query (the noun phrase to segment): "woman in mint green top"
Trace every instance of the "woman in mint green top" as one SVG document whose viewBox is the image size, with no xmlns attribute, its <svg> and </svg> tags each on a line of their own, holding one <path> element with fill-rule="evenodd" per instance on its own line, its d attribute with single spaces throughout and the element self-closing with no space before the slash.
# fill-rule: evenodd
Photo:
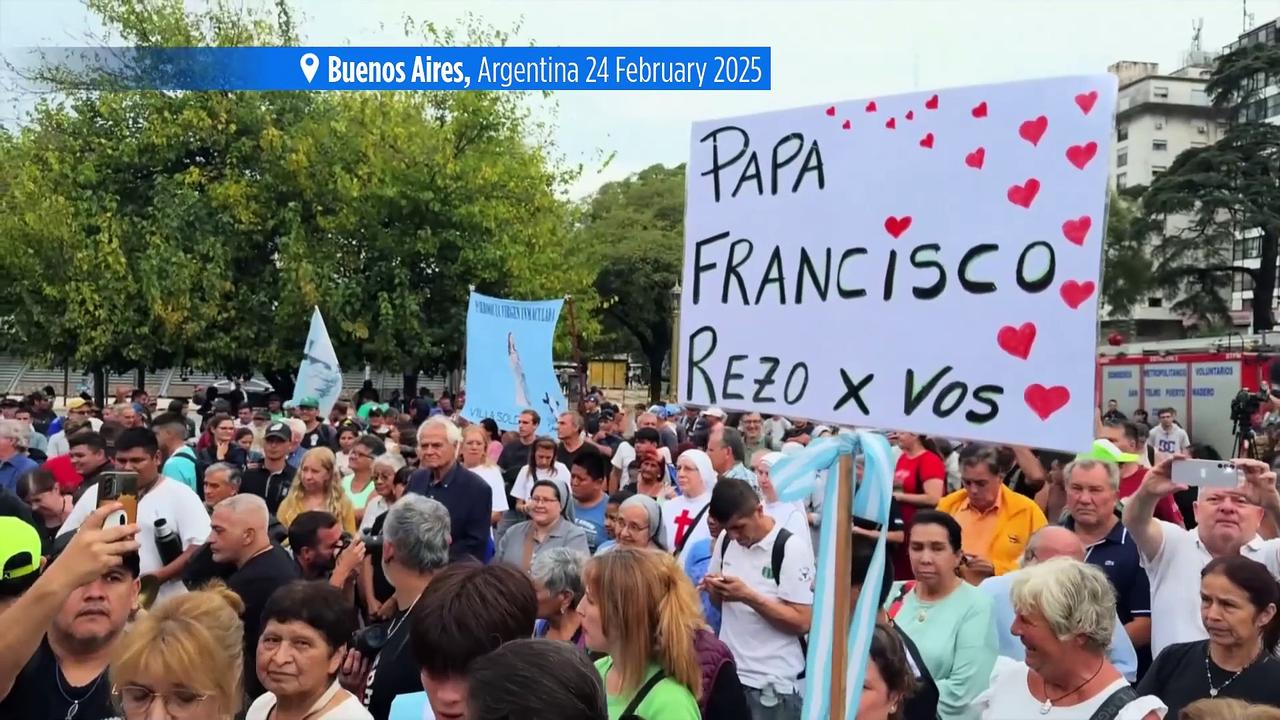
<svg viewBox="0 0 1280 720">
<path fill-rule="evenodd" d="M 609 654 L 595 663 L 606 688 L 609 720 L 618 720 L 628 711 L 647 720 L 697 720 L 701 717 L 697 699 L 701 694 L 702 674 L 693 643 L 694 632 L 704 626 L 697 593 L 671 554 L 622 546 L 589 561 L 585 573 L 586 592 L 578 607 L 588 649 Z M 636 696 L 659 671 L 664 676 L 641 697 Z"/>
<path fill-rule="evenodd" d="M 955 519 L 944 513 L 930 510 L 916 513 L 910 533 L 908 551 L 916 582 L 907 592 L 904 583 L 895 583 L 887 609 L 895 624 L 913 640 L 937 686 L 939 695 L 937 709 L 940 720 L 977 720 L 978 715 L 971 702 L 988 687 L 997 654 L 993 606 L 986 594 L 963 580 L 957 573 L 962 561 L 961 529 Z"/>
<path fill-rule="evenodd" d="M 357 439 L 348 453 L 348 463 L 352 473 L 343 478 L 341 486 L 355 508 L 357 524 L 362 521 L 366 505 L 374 493 L 373 462 L 375 458 L 385 453 L 385 445 L 378 437 L 370 435 L 364 435 Z"/>
</svg>

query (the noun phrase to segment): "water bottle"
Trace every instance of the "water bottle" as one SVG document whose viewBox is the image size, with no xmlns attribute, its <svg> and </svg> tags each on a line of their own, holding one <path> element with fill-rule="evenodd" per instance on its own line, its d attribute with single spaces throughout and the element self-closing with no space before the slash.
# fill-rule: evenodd
<svg viewBox="0 0 1280 720">
<path fill-rule="evenodd" d="M 167 565 L 177 559 L 183 552 L 182 542 L 175 531 L 169 526 L 164 518 L 160 518 L 154 521 L 156 546 L 163 564 Z"/>
</svg>

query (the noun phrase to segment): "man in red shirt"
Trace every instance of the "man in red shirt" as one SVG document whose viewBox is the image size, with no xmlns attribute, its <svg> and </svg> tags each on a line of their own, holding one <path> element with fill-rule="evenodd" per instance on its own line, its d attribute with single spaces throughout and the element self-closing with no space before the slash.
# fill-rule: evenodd
<svg viewBox="0 0 1280 720">
<path fill-rule="evenodd" d="M 1109 454 L 1114 449 L 1113 457 L 1098 458 L 1119 464 L 1121 477 L 1118 496 L 1121 502 L 1137 492 L 1150 468 L 1141 465 L 1139 453 L 1141 446 L 1139 429 L 1134 423 L 1122 420 L 1106 421 L 1101 425 L 1101 439 L 1111 442 L 1112 448 L 1105 448 Z M 1165 496 L 1160 499 L 1156 506 L 1155 517 L 1181 527 L 1185 526 L 1183 518 L 1172 496 Z M 1102 447 L 1101 442 L 1095 444 L 1095 453 Z"/>
</svg>

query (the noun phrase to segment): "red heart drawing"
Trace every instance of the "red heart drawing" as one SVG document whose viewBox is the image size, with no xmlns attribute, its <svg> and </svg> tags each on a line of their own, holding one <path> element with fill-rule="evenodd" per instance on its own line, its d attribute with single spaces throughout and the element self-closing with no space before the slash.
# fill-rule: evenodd
<svg viewBox="0 0 1280 720">
<path fill-rule="evenodd" d="M 1083 145 L 1074 145 L 1069 147 L 1066 152 L 1067 159 L 1076 167 L 1083 170 L 1088 163 L 1095 157 L 1098 147 L 1096 142 L 1091 141 Z"/>
<path fill-rule="evenodd" d="M 985 156 L 985 150 L 982 146 L 966 155 L 965 162 L 968 166 L 976 169 L 980 169 L 983 167 Z"/>
<path fill-rule="evenodd" d="M 933 133 L 927 133 L 919 142 L 920 146 L 927 148 L 932 148 L 934 144 L 934 137 Z"/>
<path fill-rule="evenodd" d="M 825 111 L 826 115 L 833 118 L 836 114 L 836 110 L 835 106 L 830 106 Z"/>
<path fill-rule="evenodd" d="M 998 331 L 997 340 L 999 347 L 1015 357 L 1025 360 L 1029 357 L 1036 335 L 1037 329 L 1034 323 L 1028 322 L 1018 327 L 1004 326 Z"/>
<path fill-rule="evenodd" d="M 988 114 L 988 106 L 986 101 L 982 101 L 976 107 L 972 108 L 971 113 L 974 118 L 985 118 Z"/>
<path fill-rule="evenodd" d="M 874 100 L 867 103 L 865 107 L 865 111 L 869 113 L 877 111 L 877 105 Z"/>
<path fill-rule="evenodd" d="M 1083 113 L 1087 115 L 1094 106 L 1098 97 L 1097 91 L 1092 91 L 1088 93 L 1077 94 L 1074 99 L 1076 104 L 1079 106 Z"/>
<path fill-rule="evenodd" d="M 1024 400 L 1029 408 L 1042 420 L 1046 420 L 1069 402 L 1071 397 L 1070 392 L 1066 387 L 1062 386 L 1045 387 L 1037 383 L 1028 386 L 1024 392 Z"/>
<path fill-rule="evenodd" d="M 1040 189 L 1040 182 L 1034 178 L 1030 178 L 1022 185 L 1014 185 L 1010 187 L 1007 193 L 1007 197 L 1010 202 L 1025 208 L 1029 208 L 1034 200 Z"/>
<path fill-rule="evenodd" d="M 892 117 L 885 123 L 885 127 L 889 129 L 896 129 L 896 119 Z"/>
<path fill-rule="evenodd" d="M 1083 245 L 1086 237 L 1091 228 L 1091 217 L 1086 215 L 1078 218 L 1065 221 L 1062 226 L 1062 233 L 1069 241 L 1079 246 Z"/>
<path fill-rule="evenodd" d="M 898 239 L 912 225 L 912 216 L 906 216 L 900 217 L 888 216 L 884 222 L 884 228 L 894 239 Z"/>
<path fill-rule="evenodd" d="M 909 110 L 905 115 L 905 119 L 909 121 L 914 119 L 914 112 Z"/>
<path fill-rule="evenodd" d="M 847 120 L 845 120 L 842 125 L 843 129 L 847 130 L 851 129 L 851 121 Z"/>
<path fill-rule="evenodd" d="M 1042 115 L 1033 120 L 1026 121 L 1021 124 L 1019 130 L 1019 135 L 1036 147 L 1047 129 L 1048 123 L 1048 118 Z"/>
<path fill-rule="evenodd" d="M 1077 309 L 1088 299 L 1093 295 L 1096 287 L 1094 281 L 1087 281 L 1080 283 L 1073 280 L 1069 280 L 1064 282 L 1060 289 L 1060 294 L 1067 305 L 1073 309 Z"/>
<path fill-rule="evenodd" d="M 934 110 L 938 109 L 939 103 L 939 98 L 937 94 L 934 94 L 930 99 L 925 102 L 925 108 L 929 110 Z"/>
</svg>

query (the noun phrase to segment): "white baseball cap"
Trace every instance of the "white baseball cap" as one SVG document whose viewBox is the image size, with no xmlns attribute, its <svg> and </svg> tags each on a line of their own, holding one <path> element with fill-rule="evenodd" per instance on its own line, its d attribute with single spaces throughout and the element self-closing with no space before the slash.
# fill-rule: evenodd
<svg viewBox="0 0 1280 720">
<path fill-rule="evenodd" d="M 726 419 L 727 415 L 724 410 L 717 407 L 711 407 L 702 411 L 702 415 L 716 418 L 722 420 Z"/>
</svg>

